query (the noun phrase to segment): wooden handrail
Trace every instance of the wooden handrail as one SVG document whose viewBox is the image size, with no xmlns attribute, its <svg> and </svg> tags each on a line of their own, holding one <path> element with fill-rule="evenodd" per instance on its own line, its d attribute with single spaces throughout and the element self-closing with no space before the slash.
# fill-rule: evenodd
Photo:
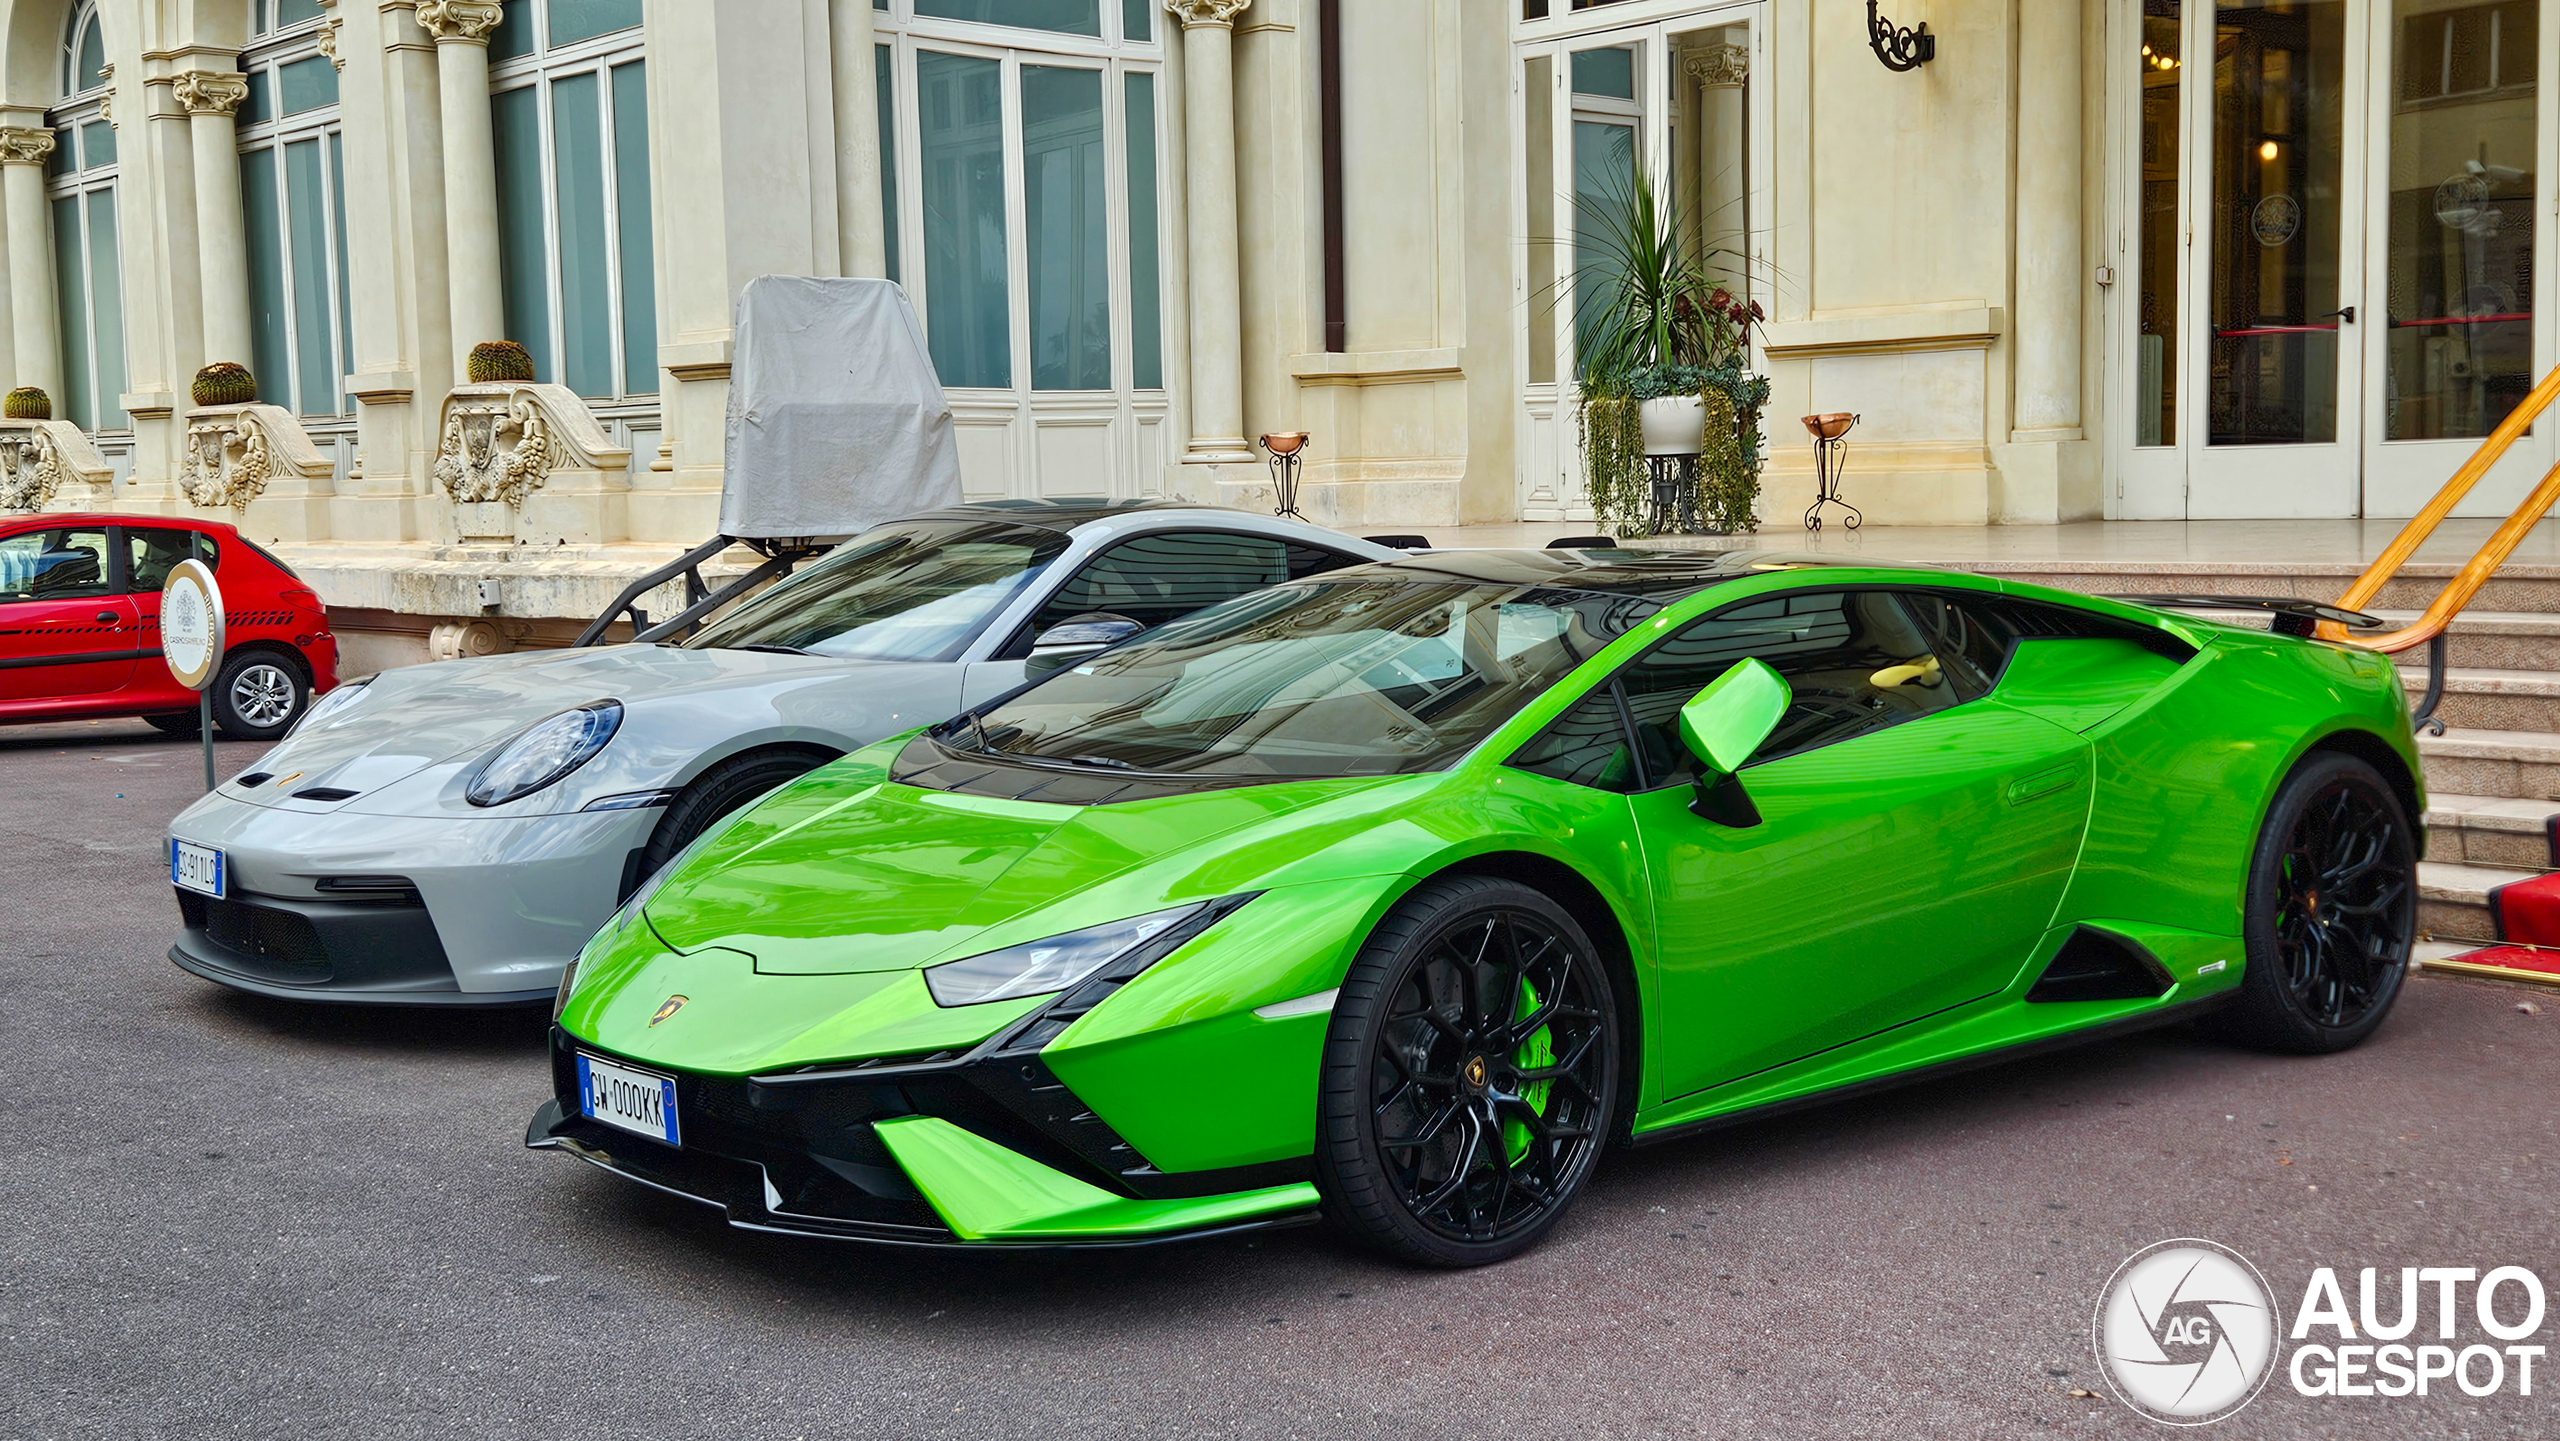
<svg viewBox="0 0 2560 1441">
<path fill-rule="evenodd" d="M 2534 421 L 2560 397 L 2560 367 L 2554 367 L 2492 431 L 2468 459 L 2336 602 L 2341 609 L 2360 610 L 2366 606 Z M 2380 636 L 2355 637 L 2334 622 L 2322 622 L 2316 632 L 2323 639 L 2354 642 L 2372 649 L 2396 653 L 2425 643 L 2443 632 L 2560 497 L 2560 464 L 2556 464 L 2443 589 L 2418 620 L 2409 626 Z"/>
</svg>

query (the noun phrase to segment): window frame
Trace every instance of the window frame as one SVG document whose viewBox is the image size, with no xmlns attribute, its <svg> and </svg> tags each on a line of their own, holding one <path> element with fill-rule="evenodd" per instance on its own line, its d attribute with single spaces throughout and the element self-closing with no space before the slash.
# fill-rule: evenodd
<svg viewBox="0 0 2560 1441">
<path fill-rule="evenodd" d="M 64 350 L 60 357 L 64 394 L 55 398 L 65 418 L 81 424 L 93 438 L 115 437 L 108 447 L 120 463 L 126 459 L 125 441 L 134 431 L 132 417 L 123 409 L 121 397 L 131 378 L 132 353 L 127 298 L 122 269 L 124 220 L 120 189 L 121 136 L 105 115 L 113 81 L 74 91 L 80 40 L 89 27 L 96 26 L 105 52 L 103 16 L 98 0 L 81 0 L 67 17 L 58 88 L 64 92 L 43 116 L 55 139 L 55 155 L 44 171 L 43 186 L 53 272 L 47 278 L 52 288 Z M 98 278 L 91 232 L 91 196 L 109 194 L 116 227 L 112 277 L 116 290 L 118 376 L 110 387 L 99 364 Z M 72 414 L 70 332 L 75 323 L 81 330 L 83 377 L 94 402 L 93 416 Z M 62 247 L 67 241 L 74 247 L 82 284 L 82 303 L 76 316 L 61 305 Z M 117 142 L 117 158 L 100 165 L 87 165 L 83 129 L 105 123 Z M 76 232 L 67 238 L 52 221 L 57 202 L 75 200 Z"/>
<path fill-rule="evenodd" d="M 615 72 L 623 66 L 651 61 L 645 5 L 641 24 L 554 46 L 550 44 L 548 0 L 523 0 L 532 46 L 524 55 L 490 59 L 488 95 L 493 106 L 502 93 L 533 89 L 542 200 L 540 222 L 544 255 L 543 293 L 550 338 L 550 381 L 571 389 L 567 374 L 567 325 L 562 245 L 554 87 L 561 80 L 592 74 L 597 87 L 600 182 L 603 191 L 608 340 L 614 386 L 611 395 L 579 396 L 591 410 L 626 416 L 654 414 L 666 389 L 666 374 L 655 363 L 656 335 L 651 336 L 653 391 L 630 390 L 625 302 L 627 279 L 622 241 L 620 142 L 613 102 Z M 656 178 L 652 154 L 651 214 L 643 219 L 652 232 L 651 273 L 647 278 L 654 329 L 664 314 L 656 293 L 659 247 L 655 242 Z M 649 110 L 656 113 L 656 96 L 648 94 Z M 649 136 L 642 135 L 643 151 L 649 150 Z"/>
<path fill-rule="evenodd" d="M 328 21 L 325 15 L 263 32 L 240 57 L 240 68 L 254 89 L 263 73 L 272 114 L 259 121 L 235 124 L 235 150 L 242 158 L 260 150 L 273 154 L 275 200 L 274 235 L 281 264 L 285 375 L 259 377 L 262 397 L 281 404 L 307 426 L 353 425 L 355 401 L 346 388 L 346 377 L 354 370 L 348 278 L 343 272 L 345 228 L 343 99 L 288 115 L 283 106 L 282 68 L 323 54 L 318 43 Z M 334 408 L 314 411 L 301 393 L 302 341 L 292 238 L 293 210 L 285 167 L 290 144 L 318 142 L 322 164 L 321 219 L 324 235 L 320 279 L 331 304 L 325 321 L 333 349 L 328 364 Z M 273 13 L 280 0 L 254 0 L 260 22 Z M 244 176 L 243 208 L 250 202 Z M 254 355 L 237 359 L 254 364 Z"/>
<path fill-rule="evenodd" d="M 95 530 L 102 538 L 100 589 L 60 595 L 20 594 L 0 590 L 0 611 L 20 605 L 55 604 L 71 601 L 92 601 L 111 600 L 128 594 L 119 528 L 111 524 L 83 526 L 65 521 L 26 527 L 0 537 L 0 545 L 26 537 Z"/>
<path fill-rule="evenodd" d="M 1039 619 L 1073 584 L 1117 550 L 1136 542 L 1180 535 L 1207 535 L 1236 540 L 1267 541 L 1282 549 L 1283 576 L 1279 585 L 1365 562 L 1332 549 L 1290 537 L 1200 526 L 1197 522 L 1118 535 L 1083 558 L 1028 609 L 1010 637 L 988 657 L 992 660 L 1027 659 L 1038 635 L 1046 628 Z M 1334 558 L 1337 564 L 1318 566 L 1298 574 L 1296 552 L 1306 550 Z M 1193 610 L 1221 603 L 1212 600 Z"/>
</svg>

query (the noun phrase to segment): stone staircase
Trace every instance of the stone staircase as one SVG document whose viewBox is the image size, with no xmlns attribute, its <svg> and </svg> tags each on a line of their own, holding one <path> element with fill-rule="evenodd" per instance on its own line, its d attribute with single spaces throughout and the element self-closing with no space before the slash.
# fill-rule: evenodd
<svg viewBox="0 0 2560 1441">
<path fill-rule="evenodd" d="M 2447 683 L 2436 713 L 2448 728 L 2442 736 L 2417 737 L 2429 796 L 2418 922 L 2420 964 L 2478 949 L 2499 939 L 2489 900 L 2496 886 L 2560 869 L 2560 565 L 2511 565 L 2494 577 L 2449 633 Z M 2332 602 L 2355 577 L 2355 569 L 2328 565 L 2198 562 L 1983 563 L 1965 567 L 2085 592 L 2281 595 Z M 2413 621 L 2456 568 L 2448 565 L 2413 566 L 2387 586 L 2372 611 L 2398 626 Z M 2413 704 L 2426 688 L 2425 652 L 2422 648 L 2397 657 Z"/>
</svg>

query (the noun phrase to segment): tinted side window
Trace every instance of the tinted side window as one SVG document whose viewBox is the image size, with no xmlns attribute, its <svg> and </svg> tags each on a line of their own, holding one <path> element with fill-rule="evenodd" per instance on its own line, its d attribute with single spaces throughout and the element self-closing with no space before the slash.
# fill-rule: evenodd
<svg viewBox="0 0 2560 1441">
<path fill-rule="evenodd" d="M 1030 627 L 1031 636 L 1076 614 L 1101 611 L 1127 616 L 1151 628 L 1201 608 L 1290 578 L 1288 548 L 1277 539 L 1210 532 L 1176 532 L 1138 536 L 1110 547 L 1085 564 L 1037 613 Z"/>
<path fill-rule="evenodd" d="M 192 556 L 212 565 L 218 564 L 214 538 L 197 532 L 167 529 L 128 527 L 124 531 L 128 552 L 128 591 L 135 593 L 157 593 L 164 588 L 169 574 L 176 564 Z"/>
<path fill-rule="evenodd" d="M 1289 542 L 1285 544 L 1287 562 L 1287 579 L 1296 580 L 1361 563 L 1352 557 L 1321 548 Z"/>
<path fill-rule="evenodd" d="M 1894 593 L 1879 591 L 1794 592 L 1702 618 L 1634 662 L 1620 673 L 1645 766 L 1654 784 L 1687 777 L 1695 768 L 1676 729 L 1679 708 L 1741 658 L 1755 657 L 1772 666 L 1789 682 L 1793 702 L 1771 736 L 1751 759 L 1754 764 L 1829 745 L 1963 703 L 1984 693 L 1988 684 L 1965 655 L 1945 655 Z"/>
<path fill-rule="evenodd" d="M 18 534 L 0 539 L 0 604 L 109 595 L 108 538 L 105 530 L 60 528 Z"/>
<path fill-rule="evenodd" d="M 1934 592 L 1906 592 L 1902 598 L 1930 647 L 1970 700 L 1989 692 L 2006 663 L 2015 630 L 2000 602 Z"/>
<path fill-rule="evenodd" d="M 1555 719 L 1546 729 L 1512 756 L 1507 764 L 1565 781 L 1606 790 L 1625 792 L 1637 789 L 1642 783 L 1619 707 L 1615 684 L 1603 684 Z"/>
</svg>

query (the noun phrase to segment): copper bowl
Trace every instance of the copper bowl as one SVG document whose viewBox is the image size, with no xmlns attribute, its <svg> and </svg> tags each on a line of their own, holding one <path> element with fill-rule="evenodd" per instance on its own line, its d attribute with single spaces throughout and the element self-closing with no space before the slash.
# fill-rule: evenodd
<svg viewBox="0 0 2560 1441">
<path fill-rule="evenodd" d="M 1276 456 L 1292 455 L 1300 451 L 1308 440 L 1308 433 L 1302 432 L 1264 434 L 1259 440 L 1269 453 Z"/>
<path fill-rule="evenodd" d="M 1859 415 L 1843 412 L 1836 412 L 1802 417 L 1802 422 L 1816 440 L 1835 440 L 1846 434 L 1859 420 Z"/>
</svg>

